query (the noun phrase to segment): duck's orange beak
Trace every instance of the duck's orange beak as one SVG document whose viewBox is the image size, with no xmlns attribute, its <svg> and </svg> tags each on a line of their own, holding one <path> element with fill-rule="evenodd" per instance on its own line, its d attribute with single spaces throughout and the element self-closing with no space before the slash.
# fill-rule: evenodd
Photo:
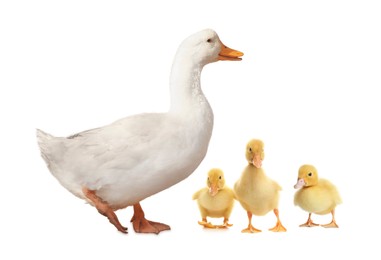
<svg viewBox="0 0 381 260">
<path fill-rule="evenodd" d="M 218 60 L 222 60 L 237 61 L 242 60 L 241 56 L 245 55 L 241 52 L 230 48 L 221 43 L 222 45 L 221 50 L 218 57 Z"/>
</svg>

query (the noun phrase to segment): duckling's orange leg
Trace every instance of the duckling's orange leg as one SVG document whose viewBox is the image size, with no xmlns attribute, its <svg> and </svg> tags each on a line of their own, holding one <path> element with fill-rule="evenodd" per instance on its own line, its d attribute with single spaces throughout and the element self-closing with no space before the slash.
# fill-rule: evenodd
<svg viewBox="0 0 381 260">
<path fill-rule="evenodd" d="M 198 221 L 198 224 L 203 226 L 206 227 L 204 226 L 208 224 L 208 223 L 206 218 L 202 218 L 202 221 Z"/>
<path fill-rule="evenodd" d="M 218 227 L 209 222 L 207 222 L 207 218 L 205 217 L 201 219 L 203 220 L 202 221 L 198 221 L 198 224 L 204 226 L 202 227 L 207 228 L 214 229 Z"/>
<path fill-rule="evenodd" d="M 249 224 L 247 228 L 242 230 L 241 232 L 244 233 L 254 233 L 261 232 L 261 230 L 254 228 L 251 223 L 252 215 L 252 213 L 248 211 L 247 212 L 248 217 L 249 221 Z"/>
<path fill-rule="evenodd" d="M 135 232 L 140 233 L 153 233 L 157 234 L 165 230 L 170 230 L 170 226 L 166 225 L 166 224 L 150 221 L 146 219 L 145 220 L 145 215 L 141 207 L 140 203 L 136 203 L 138 204 L 133 205 L 134 210 L 134 214 L 131 220 L 131 223 L 132 221 Z"/>
<path fill-rule="evenodd" d="M 202 221 L 198 221 L 198 224 L 201 225 L 206 228 L 214 228 L 216 227 L 209 222 L 207 222 L 207 218 L 202 218 Z"/>
<path fill-rule="evenodd" d="M 319 226 L 319 224 L 312 223 L 314 222 L 311 220 L 311 214 L 313 213 L 309 213 L 309 216 L 307 222 L 299 226 L 302 227 L 310 227 Z"/>
<path fill-rule="evenodd" d="M 198 221 L 198 224 L 201 225 L 206 228 L 215 229 L 225 229 L 232 226 L 233 225 L 228 223 L 228 219 L 226 218 L 224 218 L 224 223 L 221 225 L 215 225 L 210 222 L 209 221 L 208 223 L 206 218 L 203 218 L 202 221 Z"/>
<path fill-rule="evenodd" d="M 92 201 L 99 213 L 107 217 L 109 220 L 118 230 L 119 231 L 123 233 L 128 233 L 127 228 L 121 225 L 115 213 L 109 205 L 96 195 L 95 191 L 84 187 L 82 190 L 85 196 L 91 201 Z"/>
<path fill-rule="evenodd" d="M 229 223 L 228 222 L 229 219 L 228 218 L 224 218 L 224 221 L 222 226 L 225 227 L 230 227 L 234 225 Z"/>
<path fill-rule="evenodd" d="M 276 227 L 274 227 L 268 230 L 275 232 L 285 232 L 287 231 L 285 227 L 282 224 L 279 217 L 279 213 L 278 209 L 274 209 L 274 214 L 275 214 L 277 218 L 277 222 L 275 226 Z"/>
<path fill-rule="evenodd" d="M 334 208 L 331 212 L 332 216 L 332 220 L 329 224 L 321 225 L 322 226 L 326 228 L 337 228 L 339 227 L 336 223 L 334 216 L 335 211 Z"/>
</svg>

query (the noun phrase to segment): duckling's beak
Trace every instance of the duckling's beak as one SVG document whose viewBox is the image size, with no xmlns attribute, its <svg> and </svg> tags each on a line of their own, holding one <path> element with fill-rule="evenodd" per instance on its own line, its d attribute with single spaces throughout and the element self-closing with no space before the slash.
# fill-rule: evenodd
<svg viewBox="0 0 381 260">
<path fill-rule="evenodd" d="M 262 167 L 262 159 L 260 155 L 261 154 L 254 154 L 254 156 L 252 162 L 255 167 L 260 168 Z"/>
<path fill-rule="evenodd" d="M 218 57 L 218 60 L 222 60 L 237 61 L 242 60 L 241 56 L 245 55 L 242 52 L 232 49 L 228 47 L 223 44 L 220 45 L 222 45 L 221 50 Z"/>
<path fill-rule="evenodd" d="M 209 194 L 213 197 L 218 193 L 219 189 L 218 190 L 218 185 L 216 184 L 211 184 L 210 188 L 209 189 Z"/>
<path fill-rule="evenodd" d="M 298 180 L 296 184 L 294 186 L 295 189 L 298 189 L 305 186 L 306 184 L 305 180 L 302 178 L 298 178 Z"/>
</svg>

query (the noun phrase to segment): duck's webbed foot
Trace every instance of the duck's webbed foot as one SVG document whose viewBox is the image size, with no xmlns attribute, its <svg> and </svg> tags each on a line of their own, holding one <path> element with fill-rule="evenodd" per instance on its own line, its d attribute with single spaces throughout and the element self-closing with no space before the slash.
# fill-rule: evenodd
<svg viewBox="0 0 381 260">
<path fill-rule="evenodd" d="M 134 208 L 134 214 L 131 220 L 132 223 L 134 228 L 135 232 L 140 233 L 152 233 L 159 234 L 161 231 L 170 230 L 170 226 L 167 225 L 162 223 L 150 221 L 146 219 L 145 219 L 143 210 L 142 209 L 139 203 L 138 203 L 133 206 Z"/>
</svg>

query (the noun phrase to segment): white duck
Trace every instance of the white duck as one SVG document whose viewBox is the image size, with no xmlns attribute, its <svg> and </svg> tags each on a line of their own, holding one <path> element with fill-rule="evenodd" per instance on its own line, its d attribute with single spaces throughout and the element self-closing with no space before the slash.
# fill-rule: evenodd
<svg viewBox="0 0 381 260">
<path fill-rule="evenodd" d="M 170 110 L 166 113 L 149 113 L 134 115 L 117 121 L 109 125 L 86 131 L 67 137 L 55 137 L 37 129 L 37 137 L 42 156 L 51 172 L 64 187 L 78 197 L 85 200 L 95 207 L 103 215 L 107 216 L 110 222 L 121 232 L 127 233 L 127 228 L 121 225 L 114 211 L 133 205 L 134 209 L 134 214 L 131 220 L 135 231 L 139 233 L 157 233 L 171 228 L 167 225 L 147 220 L 140 205 L 140 201 L 167 188 L 187 178 L 198 166 L 206 155 L 213 128 L 213 112 L 201 89 L 200 80 L 201 71 L 206 64 L 222 60 L 240 60 L 243 53 L 229 48 L 222 44 L 217 34 L 213 30 L 207 29 L 190 36 L 183 41 L 178 50 L 173 63 L 170 80 L 170 89 L 171 101 Z"/>
</svg>

